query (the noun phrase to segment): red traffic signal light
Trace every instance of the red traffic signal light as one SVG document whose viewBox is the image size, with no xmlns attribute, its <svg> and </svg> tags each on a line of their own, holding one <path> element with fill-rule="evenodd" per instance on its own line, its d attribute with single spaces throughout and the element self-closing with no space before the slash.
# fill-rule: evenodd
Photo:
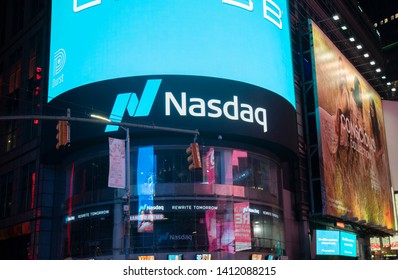
<svg viewBox="0 0 398 280">
<path fill-rule="evenodd" d="M 35 79 L 36 81 L 40 81 L 42 78 L 42 67 L 36 67 L 35 72 Z"/>
<path fill-rule="evenodd" d="M 57 139 L 56 149 L 60 149 L 60 148 L 65 146 L 69 144 L 69 126 L 67 121 L 65 121 L 59 120 L 56 126 L 57 132 L 56 137 L 56 141 Z"/>
<path fill-rule="evenodd" d="M 190 170 L 202 168 L 200 155 L 199 146 L 197 143 L 191 143 L 189 147 L 186 149 L 186 153 L 189 155 L 187 159 L 187 161 L 191 163 L 189 167 L 187 168 Z"/>
</svg>

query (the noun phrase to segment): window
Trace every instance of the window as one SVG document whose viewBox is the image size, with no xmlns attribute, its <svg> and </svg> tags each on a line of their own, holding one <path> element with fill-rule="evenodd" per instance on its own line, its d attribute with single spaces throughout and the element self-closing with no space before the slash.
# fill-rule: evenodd
<svg viewBox="0 0 398 280">
<path fill-rule="evenodd" d="M 16 90 L 20 88 L 21 84 L 21 63 L 18 63 L 15 67 L 15 69 L 10 73 L 9 80 L 9 94 L 12 95 Z"/>
<path fill-rule="evenodd" d="M 13 178 L 13 174 L 14 173 L 10 172 L 1 177 L 0 182 L 0 217 L 6 217 L 10 216 L 11 212 L 12 202 L 12 198 Z"/>
<path fill-rule="evenodd" d="M 22 167 L 22 183 L 20 195 L 21 195 L 20 199 L 19 208 L 20 206 L 20 211 L 23 211 L 34 208 L 35 204 L 35 192 L 37 179 L 37 175 L 35 166 L 35 162 L 32 162 Z"/>
<path fill-rule="evenodd" d="M 7 152 L 15 148 L 17 144 L 17 122 L 14 120 L 6 122 L 7 131 L 6 132 L 6 143 L 5 148 L 6 146 L 6 152 Z"/>
<path fill-rule="evenodd" d="M 24 0 L 15 0 L 11 3 L 13 3 L 12 23 L 12 27 L 13 33 L 14 34 L 22 30 L 24 22 Z"/>
</svg>

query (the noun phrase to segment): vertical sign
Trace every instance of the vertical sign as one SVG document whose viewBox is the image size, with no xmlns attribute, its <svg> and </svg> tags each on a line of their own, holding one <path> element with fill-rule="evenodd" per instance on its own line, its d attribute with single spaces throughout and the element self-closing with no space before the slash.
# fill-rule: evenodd
<svg viewBox="0 0 398 280">
<path fill-rule="evenodd" d="M 206 218 L 206 225 L 208 241 L 208 251 L 214 251 L 218 249 L 219 249 L 219 244 L 217 234 L 217 230 L 216 211 L 214 210 L 206 210 L 205 216 Z"/>
<path fill-rule="evenodd" d="M 113 138 L 109 138 L 109 167 L 108 186 L 114 188 L 125 188 L 126 184 L 126 159 L 125 140 L 117 139 Z"/>
<path fill-rule="evenodd" d="M 214 184 L 215 182 L 215 169 L 214 152 L 214 148 L 210 148 L 208 152 L 207 151 L 205 159 L 206 161 L 205 167 L 206 165 L 206 170 L 207 182 L 210 184 Z"/>
<path fill-rule="evenodd" d="M 139 199 L 138 220 L 137 231 L 141 233 L 150 233 L 154 231 L 153 224 L 153 202 L 155 191 L 156 175 L 155 168 L 156 164 L 153 145 L 146 147 L 140 147 L 138 151 L 137 178 L 137 192 Z"/>
<path fill-rule="evenodd" d="M 250 219 L 249 202 L 241 202 L 239 203 L 234 203 L 234 215 L 235 237 L 235 249 L 237 252 L 240 251 L 251 249 L 251 234 Z"/>
</svg>

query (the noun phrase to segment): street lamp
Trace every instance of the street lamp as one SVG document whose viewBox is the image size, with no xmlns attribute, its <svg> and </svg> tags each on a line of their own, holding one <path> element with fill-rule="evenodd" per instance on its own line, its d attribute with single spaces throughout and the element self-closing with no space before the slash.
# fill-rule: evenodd
<svg viewBox="0 0 398 280">
<path fill-rule="evenodd" d="M 125 191 L 126 203 L 123 207 L 123 211 L 124 213 L 123 217 L 124 229 L 124 248 L 125 258 L 127 261 L 130 257 L 130 212 L 131 214 L 130 207 L 130 192 L 131 194 L 130 185 L 130 142 L 129 127 L 124 127 L 119 125 L 119 127 L 126 131 L 126 137 L 125 141 L 126 145 L 126 159 L 125 164 L 126 170 Z M 103 120 L 107 122 L 112 122 L 111 120 L 105 117 L 93 114 L 90 115 L 90 117 L 98 119 Z"/>
</svg>

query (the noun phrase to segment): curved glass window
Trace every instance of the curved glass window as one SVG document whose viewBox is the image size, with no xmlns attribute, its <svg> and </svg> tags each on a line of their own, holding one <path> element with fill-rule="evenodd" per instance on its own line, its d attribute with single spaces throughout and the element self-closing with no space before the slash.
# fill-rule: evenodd
<svg viewBox="0 0 398 280">
<path fill-rule="evenodd" d="M 281 203 L 280 169 L 277 160 L 247 151 L 216 147 L 200 147 L 200 151 L 202 168 L 189 171 L 185 147 L 178 146 L 147 146 L 132 149 L 130 158 L 131 220 L 131 253 L 136 254 L 176 252 L 216 252 L 234 253 L 242 251 L 272 251 L 283 249 L 284 243 L 283 218 Z M 104 151 L 104 156 L 71 165 L 69 169 L 69 186 L 67 191 L 66 216 L 65 252 L 78 252 L 80 257 L 98 257 L 99 252 L 121 252 L 112 247 L 121 247 L 123 236 L 122 224 L 123 212 L 122 208 L 124 189 L 108 188 L 109 157 Z"/>
</svg>

